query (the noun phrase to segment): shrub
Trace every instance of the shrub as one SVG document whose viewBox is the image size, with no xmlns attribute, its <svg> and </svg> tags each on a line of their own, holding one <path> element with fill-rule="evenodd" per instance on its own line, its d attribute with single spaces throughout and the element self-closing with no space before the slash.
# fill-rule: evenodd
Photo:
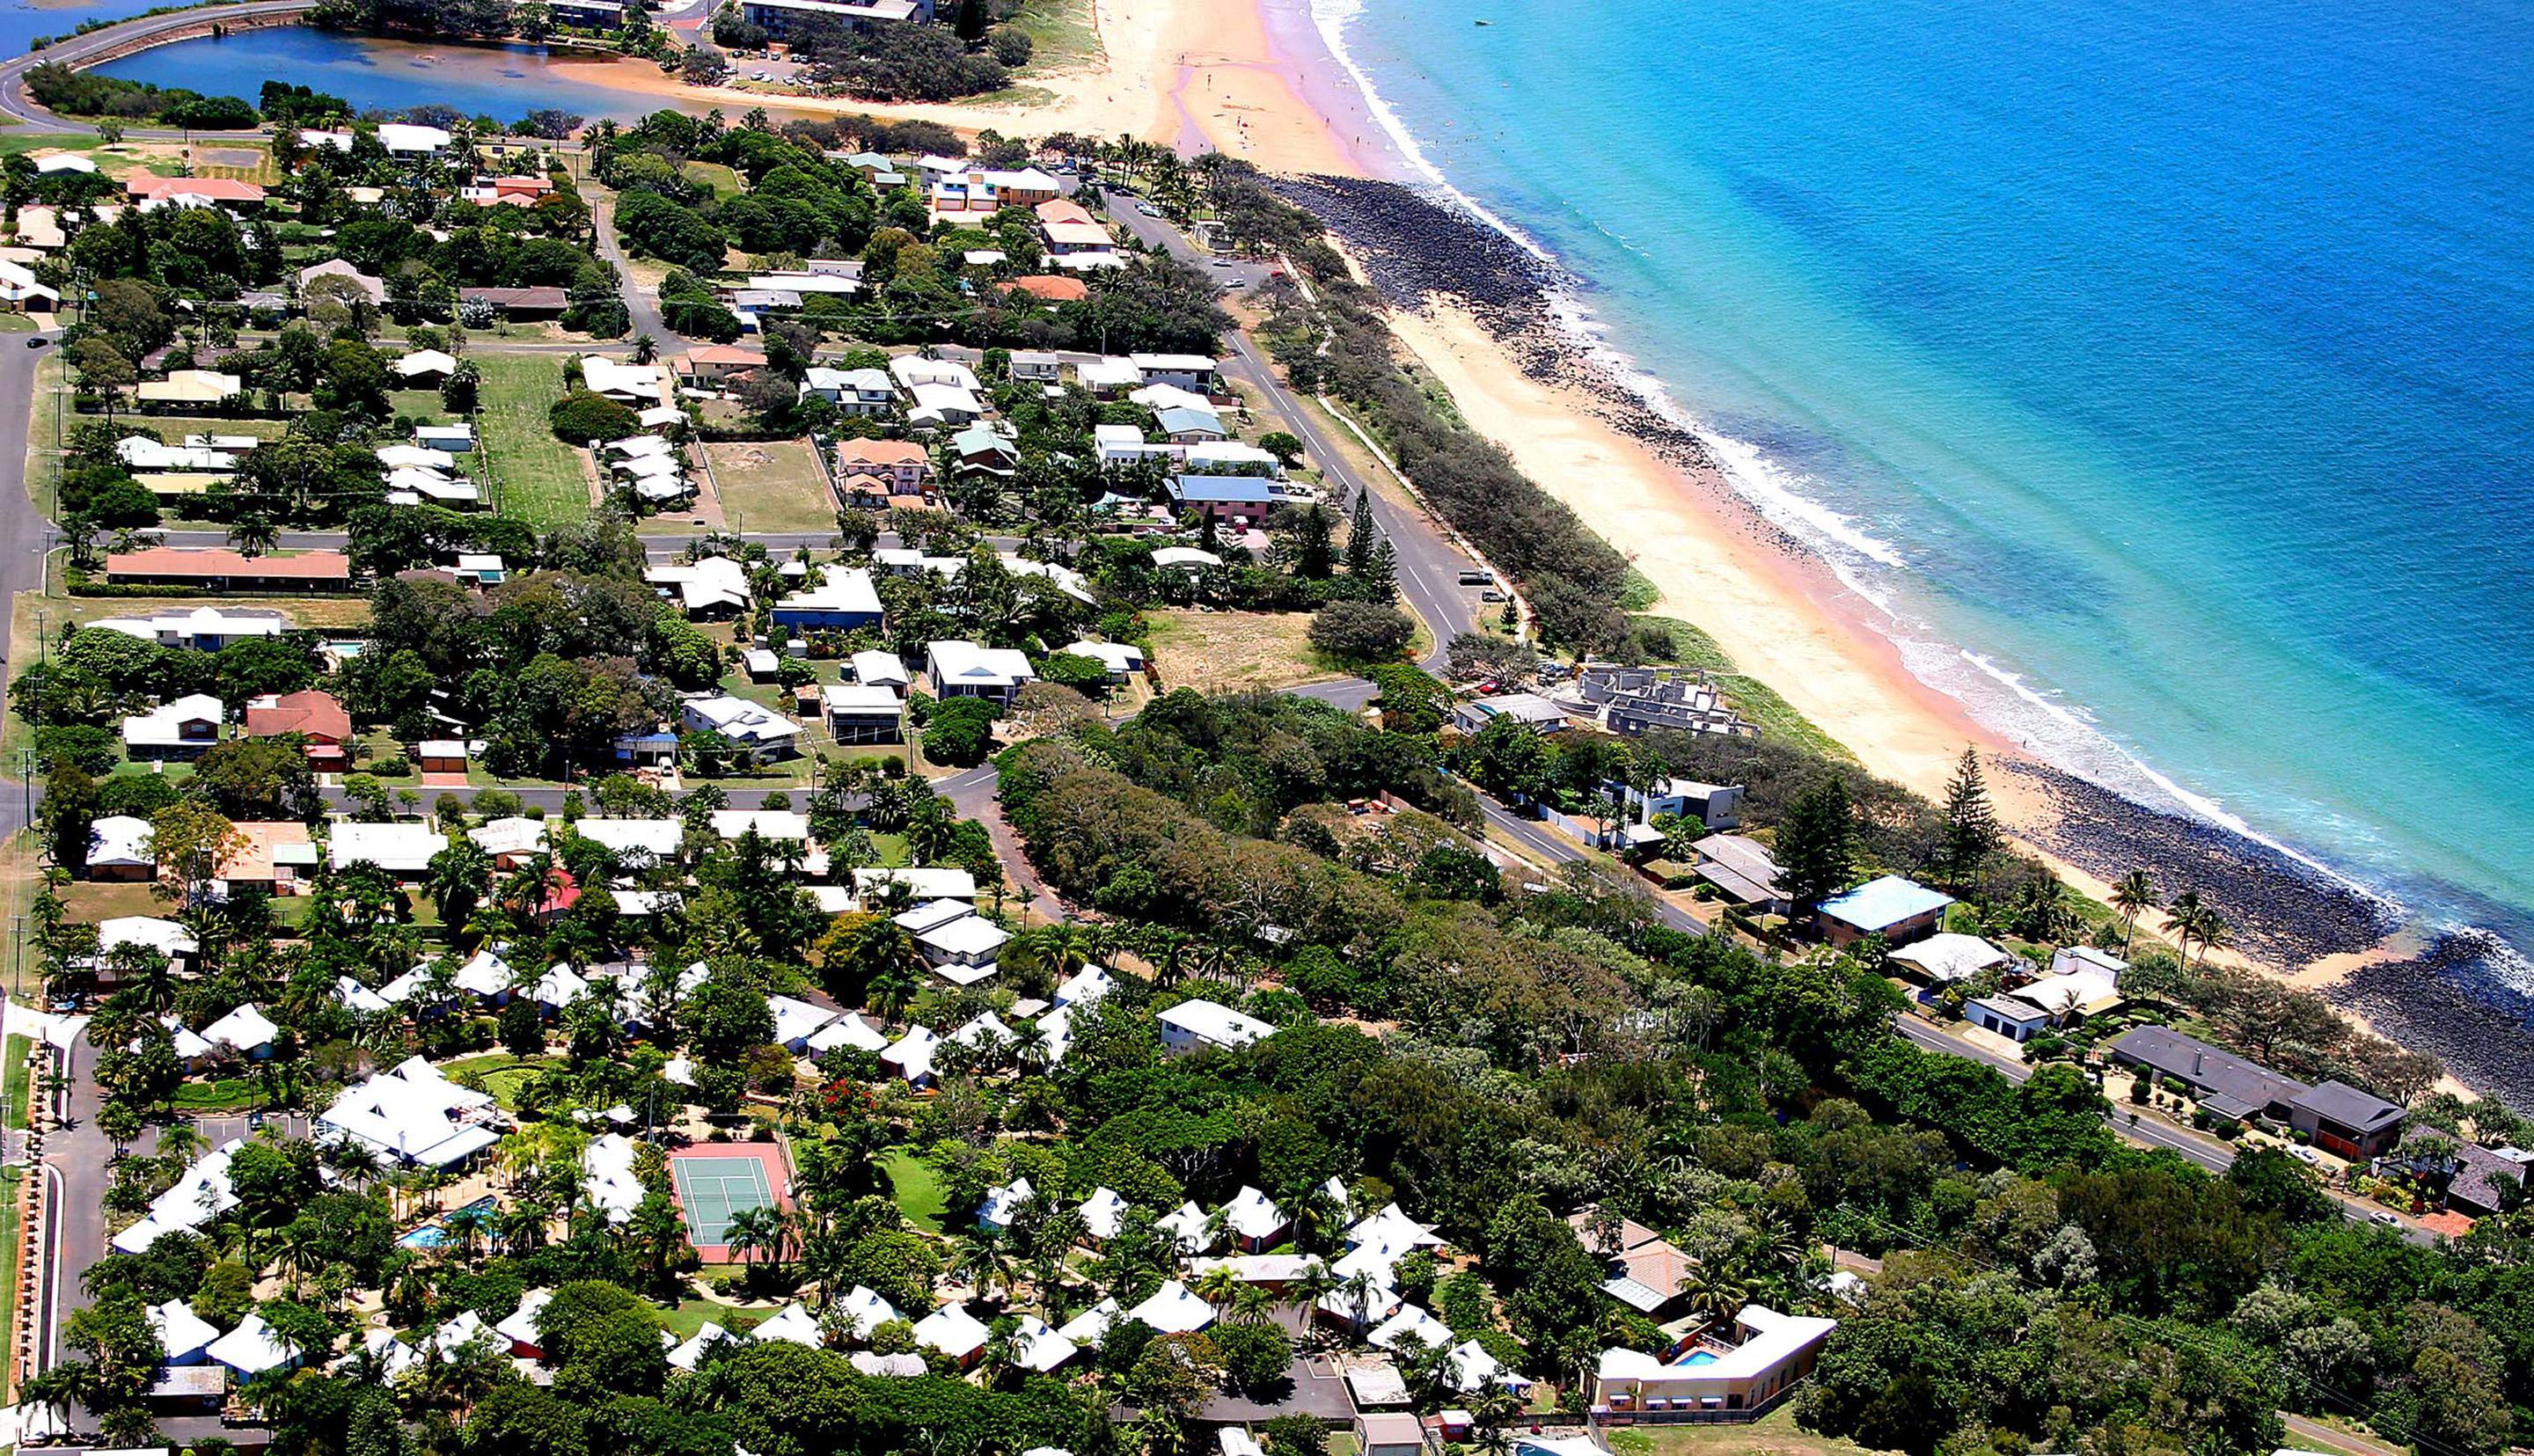
<svg viewBox="0 0 2534 1456">
<path fill-rule="evenodd" d="M 932 761 L 964 768 L 982 762 L 991 748 L 995 713 L 992 704 L 974 698 L 952 698 L 935 705 L 921 738 L 925 754 Z"/>
<path fill-rule="evenodd" d="M 630 407 L 581 389 L 573 389 L 549 409 L 552 428 L 558 438 L 573 446 L 586 446 L 591 440 L 606 441 L 627 438 L 639 430 L 638 414 Z"/>
<path fill-rule="evenodd" d="M 1414 636 L 1415 625 L 1406 615 L 1393 608 L 1363 602 L 1333 601 L 1314 614 L 1308 636 L 1314 646 L 1340 660 L 1369 662 L 1386 661 L 1400 657 Z"/>
</svg>

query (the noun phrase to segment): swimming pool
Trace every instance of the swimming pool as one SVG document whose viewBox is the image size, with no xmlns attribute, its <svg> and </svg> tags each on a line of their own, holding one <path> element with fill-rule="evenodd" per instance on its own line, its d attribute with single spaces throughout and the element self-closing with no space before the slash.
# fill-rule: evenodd
<svg viewBox="0 0 2534 1456">
<path fill-rule="evenodd" d="M 441 1247 L 449 1241 L 446 1231 L 436 1223 L 415 1229 L 400 1237 L 397 1242 L 399 1246 L 411 1249 L 428 1249 Z"/>
<path fill-rule="evenodd" d="M 1705 1350 L 1695 1350 L 1674 1363 L 1675 1366 L 1696 1366 L 1712 1365 L 1718 1362 L 1719 1357 L 1713 1352 Z"/>
</svg>

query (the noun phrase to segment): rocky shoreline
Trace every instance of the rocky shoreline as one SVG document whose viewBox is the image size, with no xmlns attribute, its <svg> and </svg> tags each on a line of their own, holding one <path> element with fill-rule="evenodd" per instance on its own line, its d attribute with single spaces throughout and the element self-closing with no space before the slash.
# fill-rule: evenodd
<svg viewBox="0 0 2534 1456">
<path fill-rule="evenodd" d="M 2506 954 L 2504 943 L 2489 932 L 2469 930 L 2441 936 L 2418 957 L 2364 966 L 2325 991 L 2333 1001 L 2365 1016 L 2378 1033 L 2407 1048 L 2440 1058 L 2452 1075 L 2474 1090 L 2500 1099 L 2521 1113 L 2534 1112 L 2534 998 L 2498 980 L 2490 969 Z"/>
</svg>

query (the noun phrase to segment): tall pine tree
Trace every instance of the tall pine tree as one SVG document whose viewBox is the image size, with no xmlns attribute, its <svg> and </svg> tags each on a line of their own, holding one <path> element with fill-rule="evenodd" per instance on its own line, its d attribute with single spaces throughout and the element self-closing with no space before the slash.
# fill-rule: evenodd
<svg viewBox="0 0 2534 1456">
<path fill-rule="evenodd" d="M 1965 895 L 1976 885 L 1987 859 L 2000 848 L 2002 837 L 1975 749 L 1966 748 L 1947 791 L 1940 847 L 1948 888 L 1958 895 Z"/>
<path fill-rule="evenodd" d="M 1358 491 L 1353 510 L 1344 559 L 1345 570 L 1349 576 L 1362 576 L 1369 566 L 1378 533 L 1372 519 L 1368 502 L 1369 492 Z"/>
<path fill-rule="evenodd" d="M 1325 579 L 1332 575 L 1335 563 L 1330 523 L 1327 515 L 1314 503 L 1304 509 L 1296 524 L 1293 546 L 1294 571 L 1297 576 L 1306 579 Z"/>
<path fill-rule="evenodd" d="M 1780 828 L 1777 846 L 1785 889 L 1799 910 L 1810 908 L 1845 888 L 1854 869 L 1853 810 L 1843 779 L 1835 773 L 1795 800 Z"/>
</svg>

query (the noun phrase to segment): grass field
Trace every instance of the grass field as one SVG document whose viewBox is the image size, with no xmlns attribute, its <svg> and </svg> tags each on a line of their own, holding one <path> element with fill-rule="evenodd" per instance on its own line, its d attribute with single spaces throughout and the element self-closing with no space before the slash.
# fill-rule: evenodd
<svg viewBox="0 0 2534 1456">
<path fill-rule="evenodd" d="M 1866 1449 L 1849 1441 L 1816 1435 L 1801 1429 L 1795 1423 L 1791 1406 L 1782 1406 L 1749 1425 L 1635 1426 L 1609 1430 L 1609 1446 L 1616 1456 L 1865 1456 Z"/>
<path fill-rule="evenodd" d="M 158 899 L 149 882 L 74 881 L 64 892 L 62 897 L 70 919 L 83 923 L 93 923 L 110 918 L 134 916 L 164 917 L 172 911 L 168 902 Z"/>
<path fill-rule="evenodd" d="M 548 411 L 562 394 L 562 359 L 552 355 L 508 354 L 478 349 L 468 355 L 481 371 L 479 446 L 497 485 L 500 514 L 522 518 L 543 529 L 586 518 L 589 508 L 589 483 L 579 455 L 553 436 Z"/>
<path fill-rule="evenodd" d="M 254 1108 L 261 1101 L 261 1094 L 253 1078 L 231 1077 L 186 1082 L 178 1087 L 173 1101 L 179 1110 L 199 1112 L 232 1112 Z"/>
<path fill-rule="evenodd" d="M 1306 638 L 1310 616 L 1302 613 L 1275 614 L 1159 610 L 1146 613 L 1152 656 L 1165 691 L 1178 686 L 1201 685 L 1208 691 L 1282 687 L 1333 676 Z"/>
<path fill-rule="evenodd" d="M 5 1101 L 6 1126 L 13 1129 L 26 1127 L 28 1121 L 31 1071 L 28 1056 L 31 1043 L 26 1036 L 10 1035 L 5 1042 L 5 1080 L 0 1082 L 0 1099 Z"/>
<path fill-rule="evenodd" d="M 709 1300 L 687 1300 L 672 1308 L 659 1311 L 663 1325 L 682 1341 L 693 1338 L 704 1323 L 711 1322 L 734 1334 L 745 1333 L 767 1316 L 768 1310 L 738 1310 Z"/>
<path fill-rule="evenodd" d="M 516 1111 L 518 1093 L 527 1081 L 552 1066 L 560 1064 L 560 1058 L 522 1059 L 503 1052 L 454 1061 L 442 1069 L 452 1080 L 461 1080 L 494 1096 L 505 1110 Z"/>
<path fill-rule="evenodd" d="M 746 190 L 738 173 L 727 165 L 690 159 L 682 165 L 682 172 L 688 180 L 714 190 L 717 198 L 727 199 L 737 196 Z"/>
<path fill-rule="evenodd" d="M 725 517 L 733 529 L 765 532 L 814 531 L 833 528 L 835 510 L 822 473 L 810 446 L 800 442 L 760 442 L 705 446 Z"/>
<path fill-rule="evenodd" d="M 1093 0 L 1032 0 L 1010 24 L 1031 36 L 1035 47 L 1024 77 L 1033 69 L 1058 70 L 1086 66 L 1100 61 L 1105 55 L 1093 11 Z"/>
<path fill-rule="evenodd" d="M 939 1235 L 942 1227 L 941 1218 L 946 1202 L 943 1186 L 936 1172 L 907 1148 L 896 1148 L 883 1155 L 880 1166 L 890 1181 L 894 1200 L 907 1219 L 926 1232 Z"/>
</svg>

